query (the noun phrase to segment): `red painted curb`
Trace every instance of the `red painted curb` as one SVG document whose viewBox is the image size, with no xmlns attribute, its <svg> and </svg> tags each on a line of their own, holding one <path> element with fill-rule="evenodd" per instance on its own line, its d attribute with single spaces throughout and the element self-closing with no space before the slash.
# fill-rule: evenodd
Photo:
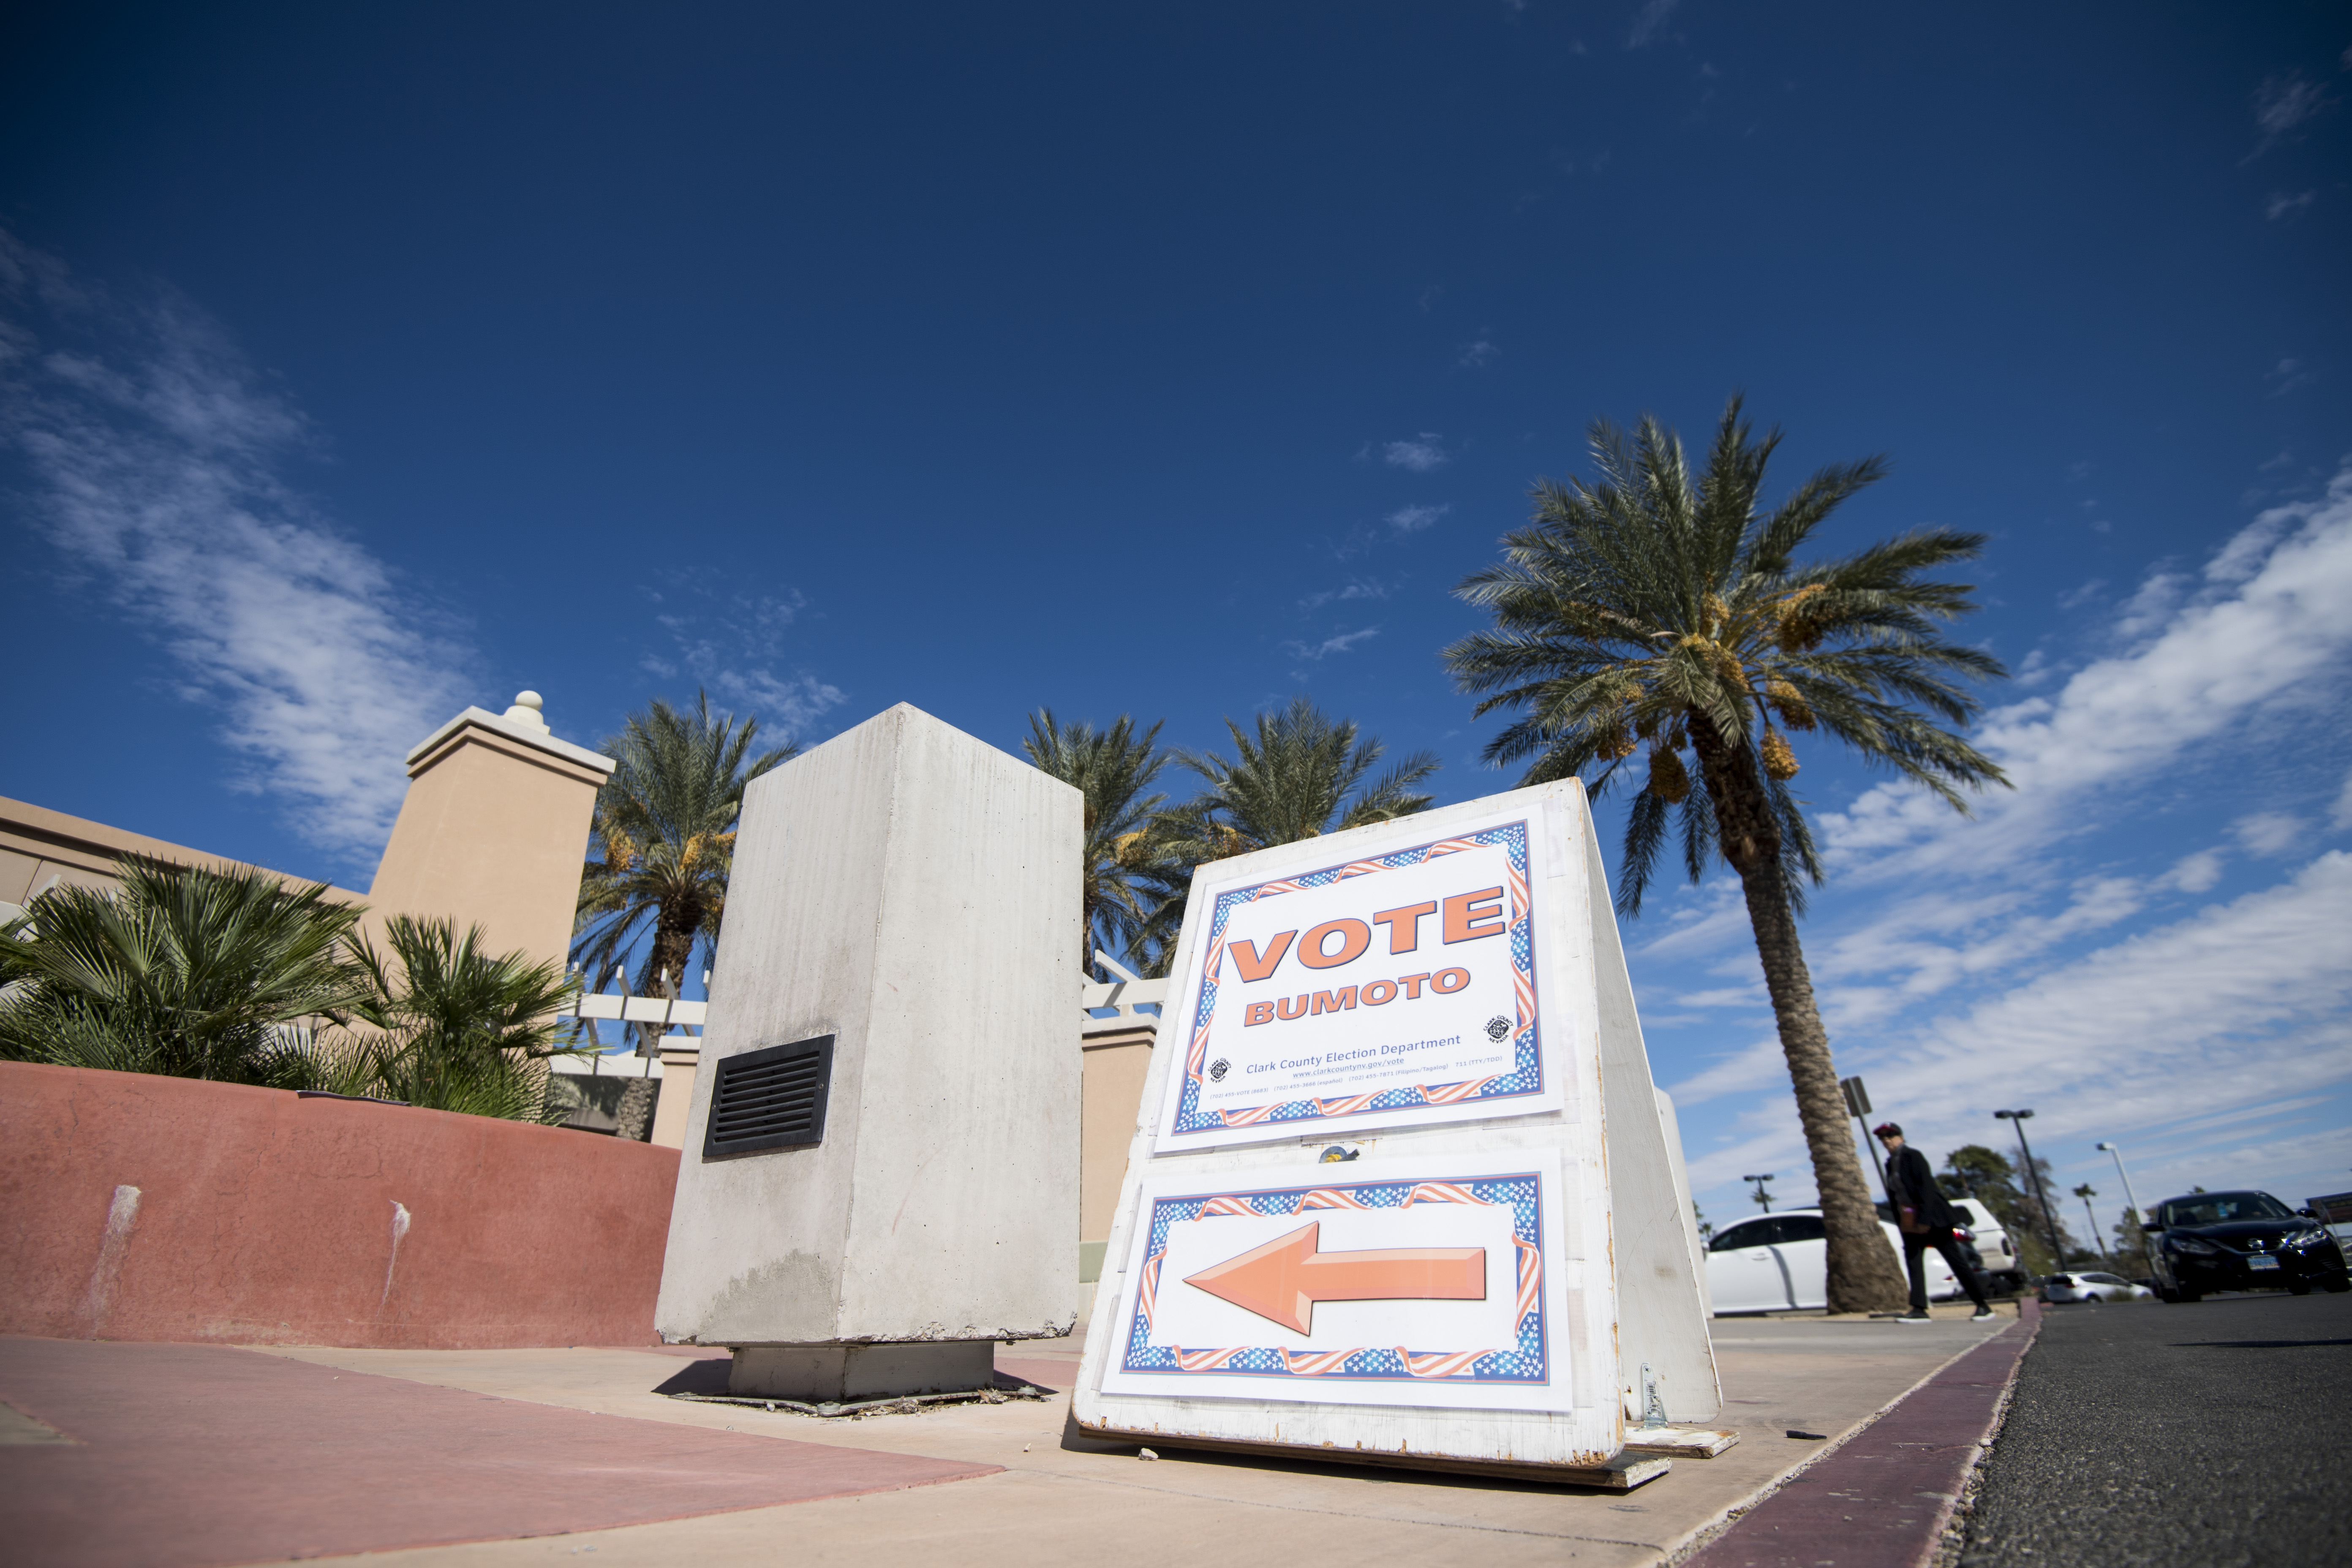
<svg viewBox="0 0 2352 1568">
<path fill-rule="evenodd" d="M 1801 1471 L 1687 1560 L 1684 1568 L 1918 1568 L 1931 1561 L 1970 1471 L 1991 1436 L 2006 1394 L 2040 1326 L 2038 1303 L 2022 1303 L 2020 1322 L 1954 1359 L 1837 1448 Z"/>
</svg>

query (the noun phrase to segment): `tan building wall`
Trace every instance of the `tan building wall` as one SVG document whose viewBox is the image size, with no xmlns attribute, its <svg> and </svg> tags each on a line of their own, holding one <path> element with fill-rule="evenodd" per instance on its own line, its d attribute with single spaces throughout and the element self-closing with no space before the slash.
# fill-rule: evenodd
<svg viewBox="0 0 2352 1568">
<path fill-rule="evenodd" d="M 566 963 L 595 794 L 614 763 L 601 754 L 554 737 L 539 720 L 537 695 L 524 692 L 504 716 L 470 707 L 423 741 L 407 757 L 410 785 L 369 892 L 371 936 L 394 913 L 451 918 L 460 927 L 479 923 L 494 953 L 520 950 L 538 960 Z"/>
<path fill-rule="evenodd" d="M 70 887 L 109 888 L 115 884 L 117 865 L 126 857 L 135 855 L 220 870 L 244 869 L 244 863 L 13 799 L 0 798 L 0 903 L 10 907 L 0 913 L 8 914 L 56 881 Z M 361 894 L 330 886 L 329 896 L 351 904 L 363 901 Z M 274 872 L 289 886 L 310 886 L 304 879 Z"/>
<path fill-rule="evenodd" d="M 1081 1282 L 1091 1282 L 1099 1278 L 1121 1188 L 1156 1035 L 1156 1026 L 1149 1019 L 1121 1018 L 1103 1021 L 1114 1026 L 1106 1032 L 1086 1034 L 1083 1038 L 1081 1147 Z"/>
</svg>

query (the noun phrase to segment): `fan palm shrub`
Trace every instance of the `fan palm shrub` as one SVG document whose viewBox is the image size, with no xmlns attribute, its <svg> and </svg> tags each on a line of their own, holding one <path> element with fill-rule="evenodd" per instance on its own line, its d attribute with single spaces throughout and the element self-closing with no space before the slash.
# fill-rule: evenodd
<svg viewBox="0 0 2352 1568">
<path fill-rule="evenodd" d="M 682 984 L 698 944 L 714 950 L 723 918 L 735 837 L 746 785 L 799 752 L 793 742 L 753 753 L 758 721 L 712 713 L 706 693 L 698 693 L 695 709 L 683 711 L 658 699 L 627 719 L 624 731 L 606 743 L 617 764 L 598 793 L 590 837 L 601 854 L 585 863 L 572 956 L 593 975 L 609 972 L 649 935 L 635 986 L 648 993 L 663 974 Z"/>
<path fill-rule="evenodd" d="M 351 1011 L 357 1028 L 346 1047 L 378 1095 L 417 1106 L 550 1124 L 564 1120 L 569 1108 L 550 1101 L 546 1058 L 571 1053 L 555 1014 L 574 991 L 560 963 L 534 962 L 520 952 L 497 954 L 488 952 L 478 925 L 459 935 L 449 920 L 398 915 L 384 922 L 385 952 L 362 938 L 353 947 L 354 966 L 364 983 L 365 995 Z"/>
<path fill-rule="evenodd" d="M 368 996 L 344 950 L 362 911 L 329 899 L 323 886 L 288 889 L 273 873 L 251 868 L 226 872 L 131 857 L 121 863 L 114 890 L 60 886 L 40 895 L 0 936 L 0 1058 L 290 1089 L 362 1089 L 364 1070 L 319 1043 L 310 1026 L 314 1020 L 341 1021 Z"/>
<path fill-rule="evenodd" d="M 1205 788 L 1186 805 L 1160 815 L 1154 826 L 1154 858 L 1145 873 L 1159 893 L 1156 907 L 1138 935 L 1150 973 L 1165 973 L 1189 896 L 1191 868 L 1200 864 L 1407 816 L 1427 808 L 1434 797 L 1412 789 L 1442 765 L 1433 753 L 1416 752 L 1373 777 L 1386 747 L 1378 738 L 1362 735 L 1354 721 L 1328 717 L 1302 694 L 1280 711 L 1257 715 L 1250 731 L 1226 719 L 1235 754 L 1181 752 L 1182 763 L 1205 780 Z"/>
<path fill-rule="evenodd" d="M 1503 561 L 1465 579 L 1456 593 L 1494 615 L 1494 626 L 1454 642 L 1442 655 L 1462 689 L 1482 696 L 1475 711 L 1517 715 L 1485 750 L 1492 763 L 1526 763 L 1523 784 L 1587 775 L 1591 796 L 1631 793 L 1616 902 L 1633 917 L 1669 845 L 1694 882 L 1719 858 L 1738 874 L 1812 1163 L 1828 1236 L 1828 1302 L 1834 1310 L 1895 1309 L 1906 1293 L 1864 1181 L 1797 929 L 1807 887 L 1822 875 L 1801 804 L 1789 784 L 1801 764 L 1792 736 L 1835 742 L 1967 811 L 1963 792 L 2006 782 L 2000 769 L 1955 732 L 1979 710 L 1966 683 L 2006 675 L 1990 655 L 1945 640 L 1939 626 L 1972 608 L 1969 586 L 1928 575 L 1980 552 L 1983 535 L 1919 529 L 1843 556 L 1800 563 L 1795 555 L 1836 508 L 1885 473 L 1880 458 L 1823 468 L 1770 510 L 1760 497 L 1777 431 L 1755 437 L 1736 396 L 1720 420 L 1704 473 L 1693 474 L 1677 437 L 1645 417 L 1630 438 L 1603 420 L 1592 428 L 1596 483 L 1538 484 L 1531 525 L 1505 536 Z"/>
<path fill-rule="evenodd" d="M 1150 914 L 1154 871 L 1164 854 L 1153 825 L 1167 795 L 1145 793 L 1172 758 L 1157 745 L 1160 721 L 1139 732 L 1131 716 L 1124 715 L 1104 729 L 1081 721 L 1065 726 L 1046 709 L 1031 717 L 1023 750 L 1038 769 L 1078 789 L 1083 798 L 1082 902 L 1082 971 L 1098 979 L 1096 951 L 1129 952 Z"/>
</svg>

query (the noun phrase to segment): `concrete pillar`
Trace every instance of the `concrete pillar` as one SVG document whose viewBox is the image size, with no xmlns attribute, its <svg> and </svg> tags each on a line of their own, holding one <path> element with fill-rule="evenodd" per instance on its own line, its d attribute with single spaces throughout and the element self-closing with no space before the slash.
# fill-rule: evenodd
<svg viewBox="0 0 2352 1568">
<path fill-rule="evenodd" d="M 1081 795 L 1035 769 L 903 703 L 763 776 L 748 789 L 694 1091 L 656 1323 L 669 1341 L 735 1347 L 734 1389 L 814 1401 L 969 1386 L 985 1373 L 987 1342 L 1066 1333 L 1076 1315 L 1081 1065 L 1068 1046 L 1073 1003 L 1079 994 Z M 818 1071 L 809 1056 L 829 1049 L 821 1135 L 732 1152 L 709 1138 L 712 1100 L 753 1072 Z"/>
<path fill-rule="evenodd" d="M 1146 1016 L 1093 1020 L 1082 1031 L 1083 1099 L 1080 1281 L 1089 1285 L 1098 1279 L 1115 1218 L 1157 1036 L 1157 1019 Z"/>
<path fill-rule="evenodd" d="M 663 1074 L 649 1142 L 657 1146 L 684 1149 L 687 1140 L 689 1114 L 699 1058 L 699 1041 L 681 1034 L 663 1037 L 659 1046 Z"/>
<path fill-rule="evenodd" d="M 542 720 L 539 694 L 526 691 L 501 715 L 469 706 L 408 752 L 409 788 L 370 890 L 369 935 L 379 942 L 383 920 L 394 913 L 452 919 L 461 932 L 471 923 L 484 926 L 493 953 L 520 950 L 535 960 L 566 963 L 595 794 L 615 763 L 599 753 L 553 736 Z"/>
</svg>

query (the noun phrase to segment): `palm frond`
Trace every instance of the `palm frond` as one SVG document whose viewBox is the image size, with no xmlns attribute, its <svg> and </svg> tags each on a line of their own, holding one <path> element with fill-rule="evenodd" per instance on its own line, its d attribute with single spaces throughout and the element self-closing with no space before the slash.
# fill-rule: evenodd
<svg viewBox="0 0 2352 1568">
<path fill-rule="evenodd" d="M 1606 792 L 1636 737 L 1659 737 L 1679 750 L 1687 726 L 1702 725 L 1744 763 L 1726 773 L 1698 766 L 1681 818 L 1684 867 L 1695 882 L 1723 850 L 1719 817 L 1727 807 L 1774 825 L 1758 849 L 1784 868 L 1788 899 L 1799 905 L 1822 869 L 1801 807 L 1761 764 L 1776 701 L 1857 753 L 1963 806 L 1962 792 L 2006 782 L 1996 765 L 1946 726 L 1968 724 L 1981 709 L 1973 686 L 2006 674 L 1990 654 L 1945 640 L 1939 627 L 1973 607 L 1970 587 L 1929 574 L 1981 552 L 1984 536 L 1942 529 L 1918 529 L 1839 557 L 1802 563 L 1794 556 L 1839 507 L 1887 472 L 1880 457 L 1822 468 L 1770 510 L 1760 500 L 1779 432 L 1756 433 L 1735 395 L 1715 429 L 1704 472 L 1695 475 L 1675 435 L 1647 416 L 1629 430 L 1599 420 L 1589 435 L 1593 479 L 1537 481 L 1528 525 L 1505 535 L 1500 560 L 1462 580 L 1456 595 L 1491 614 L 1492 625 L 1456 640 L 1441 656 L 1460 689 L 1477 698 L 1475 712 L 1511 716 L 1482 751 L 1489 764 L 1519 766 L 1522 784 L 1580 775 L 1596 799 Z M 1620 902 L 1636 910 L 1665 841 L 1666 804 L 1645 791 L 1628 814 Z M 1776 766 L 1792 765 L 1774 739 Z"/>
</svg>

